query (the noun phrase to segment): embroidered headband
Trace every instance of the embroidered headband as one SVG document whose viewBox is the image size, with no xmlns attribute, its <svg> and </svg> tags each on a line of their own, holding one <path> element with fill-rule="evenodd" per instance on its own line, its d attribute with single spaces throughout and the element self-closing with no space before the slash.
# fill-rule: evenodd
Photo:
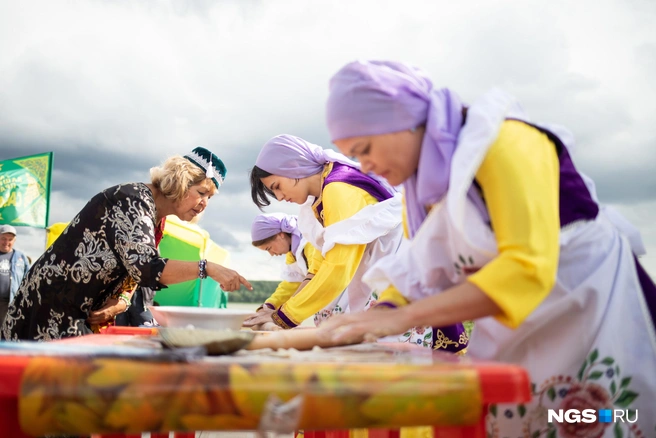
<svg viewBox="0 0 656 438">
<path fill-rule="evenodd" d="M 214 154 L 208 150 L 202 147 L 196 147 L 193 151 L 184 155 L 185 158 L 205 171 L 206 177 L 212 179 L 217 189 L 222 185 L 227 174 L 227 170 L 223 162 Z"/>
</svg>

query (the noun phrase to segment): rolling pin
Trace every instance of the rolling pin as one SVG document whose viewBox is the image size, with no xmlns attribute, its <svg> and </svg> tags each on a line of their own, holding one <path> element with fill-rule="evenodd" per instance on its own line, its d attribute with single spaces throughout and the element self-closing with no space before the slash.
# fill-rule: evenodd
<svg viewBox="0 0 656 438">
<path fill-rule="evenodd" d="M 257 334 L 251 342 L 245 348 L 248 350 L 253 350 L 266 348 L 270 348 L 274 350 L 283 349 L 310 350 L 316 346 L 324 348 L 354 344 L 359 342 L 336 342 L 331 339 L 329 333 L 323 332 L 313 328 L 301 328 L 303 329 L 280 330 L 264 334 Z"/>
</svg>

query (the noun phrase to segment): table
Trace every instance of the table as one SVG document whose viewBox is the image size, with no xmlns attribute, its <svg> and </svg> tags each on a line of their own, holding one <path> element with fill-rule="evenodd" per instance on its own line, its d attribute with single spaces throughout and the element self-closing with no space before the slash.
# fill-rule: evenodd
<svg viewBox="0 0 656 438">
<path fill-rule="evenodd" d="M 435 438 L 458 437 L 484 438 L 486 406 L 496 403 L 525 403 L 531 399 L 528 373 L 519 366 L 477 361 L 406 344 L 365 344 L 309 352 L 250 352 L 231 356 L 211 357 L 187 363 L 99 357 L 37 356 L 0 356 L 0 423 L 11 437 L 41 436 L 49 433 L 100 434 L 107 436 L 137 436 L 141 432 L 164 433 L 170 431 L 191 432 L 201 430 L 270 430 L 282 432 L 297 429 L 304 429 L 308 438 L 348 436 L 347 429 L 364 428 L 371 430 L 370 436 L 398 436 L 399 427 L 433 425 Z M 58 342 L 115 345 L 134 339 L 137 333 L 92 335 Z"/>
</svg>

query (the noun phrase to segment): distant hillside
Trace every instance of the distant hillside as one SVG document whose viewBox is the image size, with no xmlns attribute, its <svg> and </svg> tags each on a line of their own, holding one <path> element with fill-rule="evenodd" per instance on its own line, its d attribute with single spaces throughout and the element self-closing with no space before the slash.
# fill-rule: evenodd
<svg viewBox="0 0 656 438">
<path fill-rule="evenodd" d="M 255 303 L 262 303 L 274 292 L 280 281 L 249 281 L 253 285 L 254 291 L 249 291 L 242 287 L 238 292 L 230 292 L 228 296 L 228 302 Z"/>
</svg>

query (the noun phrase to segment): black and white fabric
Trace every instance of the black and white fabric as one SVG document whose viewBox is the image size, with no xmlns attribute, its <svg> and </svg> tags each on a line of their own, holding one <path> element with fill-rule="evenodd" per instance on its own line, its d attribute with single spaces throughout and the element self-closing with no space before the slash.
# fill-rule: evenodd
<svg viewBox="0 0 656 438">
<path fill-rule="evenodd" d="M 152 192 L 144 183 L 129 183 L 108 188 L 91 199 L 49 249 L 38 259 L 21 284 L 14 300 L 10 303 L 8 313 L 2 328 L 2 338 L 6 340 L 35 340 L 44 341 L 86 334 L 92 332 L 86 321 L 90 311 L 101 308 L 107 298 L 117 293 L 123 282 L 128 276 L 141 286 L 159 289 L 166 287 L 159 282 L 167 260 L 159 256 L 156 246 L 155 233 L 156 210 Z"/>
</svg>

